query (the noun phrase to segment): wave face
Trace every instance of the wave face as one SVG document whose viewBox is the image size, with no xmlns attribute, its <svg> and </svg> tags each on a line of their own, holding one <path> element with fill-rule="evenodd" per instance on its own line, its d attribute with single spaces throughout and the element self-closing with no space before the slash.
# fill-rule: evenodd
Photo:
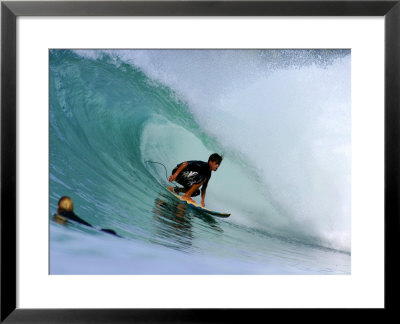
<svg viewBox="0 0 400 324">
<path fill-rule="evenodd" d="M 181 260 L 180 250 L 193 256 L 187 264 L 202 264 L 199 255 L 215 257 L 215 244 L 231 256 L 247 251 L 245 259 L 257 260 L 277 246 L 283 251 L 273 272 L 260 265 L 255 272 L 266 273 L 297 273 L 300 269 L 281 265 L 294 256 L 290 252 L 293 246 L 321 250 L 331 255 L 349 258 L 351 243 L 350 237 L 351 163 L 350 50 L 336 50 L 91 50 L 85 51 L 51 50 L 50 55 L 50 211 L 54 213 L 60 196 L 69 195 L 74 199 L 75 210 L 78 215 L 96 226 L 112 228 L 129 240 L 143 245 L 140 251 L 165 257 L 165 252 L 155 252 L 155 246 L 175 250 L 173 260 Z M 175 165 L 185 160 L 205 160 L 214 152 L 223 153 L 224 159 L 218 171 L 213 173 L 207 190 L 206 207 L 233 213 L 227 220 L 206 219 L 190 210 L 180 211 L 176 201 L 165 191 L 166 179 Z M 71 239 L 71 232 L 52 223 L 51 228 L 51 257 L 68 259 L 74 253 L 59 243 Z M 224 239 L 233 243 L 250 238 L 234 252 L 224 244 Z M 349 261 L 343 261 L 340 270 L 332 266 L 332 272 L 349 273 Z M 233 257 L 235 262 L 245 262 L 242 272 L 247 274 L 247 263 L 240 257 Z M 217 266 L 210 273 L 226 273 L 228 269 Z M 86 237 L 99 236 L 94 232 L 80 229 Z M 119 249 L 127 248 L 127 243 L 116 243 Z M 52 272 L 62 272 L 56 265 Z M 187 272 L 197 272 L 188 266 Z M 145 161 L 161 162 L 167 170 L 162 165 Z M 324 272 L 313 268 L 310 272 Z M 214 242 L 214 248 L 205 246 Z"/>
</svg>

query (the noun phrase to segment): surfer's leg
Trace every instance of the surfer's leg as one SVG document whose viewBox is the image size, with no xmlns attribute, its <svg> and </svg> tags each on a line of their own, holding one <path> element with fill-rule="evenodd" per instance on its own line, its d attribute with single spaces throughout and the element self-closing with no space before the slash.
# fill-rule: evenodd
<svg viewBox="0 0 400 324">
<path fill-rule="evenodd" d="M 194 202 L 194 200 L 190 198 L 196 194 L 200 194 L 200 192 L 199 188 L 204 184 L 205 180 L 197 184 L 195 184 L 181 197 L 184 199 L 191 202 Z"/>
<path fill-rule="evenodd" d="M 174 190 L 174 192 L 178 194 L 181 193 L 186 193 L 188 189 L 179 187 L 175 187 Z"/>
<path fill-rule="evenodd" d="M 189 180 L 189 179 L 186 178 L 181 176 L 181 174 L 180 174 L 175 181 L 184 188 L 175 186 L 173 189 L 174 192 L 178 194 L 181 193 L 185 193 L 190 189 L 192 185 Z"/>
<path fill-rule="evenodd" d="M 169 186 L 168 189 L 172 192 L 176 193 L 177 194 L 181 193 L 185 193 L 190 189 L 186 188 L 176 187 Z M 200 195 L 200 190 L 196 190 L 191 196 L 194 197 Z"/>
<path fill-rule="evenodd" d="M 177 194 L 181 193 L 185 193 L 187 190 L 188 189 L 178 187 L 174 187 L 170 186 L 169 185 L 168 190 Z"/>
</svg>

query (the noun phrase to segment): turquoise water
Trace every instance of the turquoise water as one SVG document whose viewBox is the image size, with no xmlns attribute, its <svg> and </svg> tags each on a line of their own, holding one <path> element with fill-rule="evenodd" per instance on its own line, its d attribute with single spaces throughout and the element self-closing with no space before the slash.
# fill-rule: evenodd
<svg viewBox="0 0 400 324">
<path fill-rule="evenodd" d="M 83 51 L 51 50 L 49 55 L 50 191 L 49 203 L 50 243 L 50 274 L 351 274 L 350 205 L 351 145 L 350 138 L 350 51 L 282 50 L 257 51 L 253 50 L 153 50 Z M 145 161 L 161 162 L 166 166 L 168 175 L 176 164 L 186 160 L 205 160 L 214 152 L 223 153 L 224 159 L 218 171 L 213 173 L 207 191 L 206 208 L 233 213 L 227 220 L 202 214 L 180 203 L 166 191 L 166 171 L 163 166 Z M 51 221 L 60 197 L 66 195 L 73 199 L 76 214 L 98 228 L 114 229 L 122 239 L 78 224 L 61 225 Z"/>
</svg>

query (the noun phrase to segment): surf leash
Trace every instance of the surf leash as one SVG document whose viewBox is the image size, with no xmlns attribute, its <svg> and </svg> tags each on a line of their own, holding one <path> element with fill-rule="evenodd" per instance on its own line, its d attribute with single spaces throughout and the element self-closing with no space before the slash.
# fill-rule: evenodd
<svg viewBox="0 0 400 324">
<path fill-rule="evenodd" d="M 150 161 L 145 161 L 145 163 L 152 163 L 162 165 L 164 167 L 165 171 L 166 179 L 168 183 L 169 181 L 167 169 L 165 165 L 159 162 L 152 161 L 148 160 Z"/>
</svg>

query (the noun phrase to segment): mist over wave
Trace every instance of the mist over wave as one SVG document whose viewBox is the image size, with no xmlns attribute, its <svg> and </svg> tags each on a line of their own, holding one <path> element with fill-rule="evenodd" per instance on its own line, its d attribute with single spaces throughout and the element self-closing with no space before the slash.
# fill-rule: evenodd
<svg viewBox="0 0 400 324">
<path fill-rule="evenodd" d="M 97 115 L 115 128 L 100 151 L 106 155 L 112 150 L 116 172 L 128 191 L 132 184 L 125 176 L 135 174 L 135 181 L 149 181 L 140 172 L 154 174 L 160 179 L 165 179 L 165 170 L 146 165 L 142 161 L 152 160 L 164 163 L 170 170 L 181 161 L 195 159 L 205 160 L 211 152 L 221 152 L 225 157 L 220 169 L 213 174 L 207 193 L 206 204 L 216 209 L 232 211 L 231 222 L 331 247 L 350 251 L 351 138 L 350 51 L 285 50 L 236 50 L 122 50 L 118 51 L 74 51 L 81 57 L 113 66 L 117 72 L 125 78 L 119 82 L 138 82 L 132 71 L 143 72 L 139 84 L 146 85 L 147 97 L 138 104 L 131 102 L 120 112 L 103 111 Z M 126 171 L 131 168 L 123 158 L 135 161 L 136 170 Z M 137 140 L 135 149 L 130 148 L 132 137 Z M 129 72 L 123 64 L 129 64 L 133 70 Z M 120 200 L 122 207 L 127 197 Z M 123 92 L 117 95 L 130 97 Z M 102 133 L 101 128 L 92 131 Z"/>
</svg>

